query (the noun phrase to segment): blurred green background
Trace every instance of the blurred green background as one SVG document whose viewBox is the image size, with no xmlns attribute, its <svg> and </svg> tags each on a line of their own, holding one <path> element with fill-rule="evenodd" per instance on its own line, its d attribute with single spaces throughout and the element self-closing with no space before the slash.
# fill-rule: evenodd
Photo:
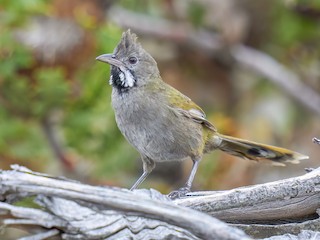
<svg viewBox="0 0 320 240">
<path fill-rule="evenodd" d="M 315 96 L 305 96 L 310 103 L 320 96 L 320 1 L 233 0 L 221 1 L 172 0 L 142 1 L 54 0 L 50 1 L 36 0 L 1 0 L 0 8 L 0 168 L 9 169 L 10 164 L 21 164 L 33 170 L 56 175 L 62 175 L 93 184 L 101 184 L 130 187 L 142 172 L 142 164 L 139 159 L 139 155 L 123 138 L 116 126 L 110 102 L 109 66 L 94 60 L 96 56 L 113 51 L 123 31 L 130 27 L 132 31 L 137 33 L 142 44 L 157 60 L 163 79 L 190 97 L 206 111 L 208 119 L 223 133 L 292 149 L 310 156 L 310 160 L 305 161 L 301 164 L 284 168 L 252 163 L 217 152 L 207 155 L 201 164 L 195 182 L 195 189 L 224 189 L 303 174 L 305 167 L 319 166 L 319 147 L 312 143 L 312 137 L 320 136 L 319 111 L 308 108 L 306 104 L 298 100 L 298 94 L 304 94 L 297 89 L 291 95 L 257 71 L 244 67 L 233 59 L 231 52 L 234 47 L 245 45 L 271 57 L 297 76 L 302 85 L 314 90 Z M 183 184 L 191 168 L 191 162 L 160 164 L 142 186 L 155 188 L 165 193 Z M 216 46 L 209 39 L 219 39 L 219 47 L 207 52 L 202 46 Z"/>
</svg>

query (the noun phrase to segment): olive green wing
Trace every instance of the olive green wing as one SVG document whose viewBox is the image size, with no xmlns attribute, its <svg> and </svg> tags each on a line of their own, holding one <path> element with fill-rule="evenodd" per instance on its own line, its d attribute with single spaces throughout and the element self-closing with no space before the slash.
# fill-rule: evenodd
<svg viewBox="0 0 320 240">
<path fill-rule="evenodd" d="M 189 98 L 174 88 L 169 85 L 167 85 L 169 89 L 166 91 L 168 95 L 169 102 L 169 106 L 177 113 L 183 115 L 188 118 L 189 118 L 198 123 L 202 124 L 213 131 L 217 131 L 213 124 L 209 122 L 206 118 L 206 116 L 203 110 Z"/>
</svg>

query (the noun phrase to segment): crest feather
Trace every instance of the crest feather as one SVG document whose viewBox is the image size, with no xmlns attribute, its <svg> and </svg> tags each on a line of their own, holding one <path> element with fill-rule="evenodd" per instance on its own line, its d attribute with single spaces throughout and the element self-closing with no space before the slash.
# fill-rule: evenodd
<svg viewBox="0 0 320 240">
<path fill-rule="evenodd" d="M 137 35 L 133 33 L 132 34 L 129 28 L 127 31 L 123 32 L 120 42 L 118 45 L 118 50 L 127 50 L 132 47 L 139 47 L 137 46 L 141 44 L 138 44 L 137 41 Z"/>
</svg>

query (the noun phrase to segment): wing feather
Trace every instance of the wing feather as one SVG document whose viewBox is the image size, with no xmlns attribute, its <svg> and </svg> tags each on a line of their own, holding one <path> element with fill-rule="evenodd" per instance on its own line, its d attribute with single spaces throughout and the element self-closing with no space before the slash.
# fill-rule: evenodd
<svg viewBox="0 0 320 240">
<path fill-rule="evenodd" d="M 182 115 L 193 120 L 194 121 L 200 124 L 202 124 L 208 128 L 213 131 L 217 131 L 213 124 L 209 122 L 206 118 L 206 116 L 203 110 L 189 98 L 174 88 L 169 85 L 167 85 L 170 89 L 168 92 L 167 90 L 169 102 L 169 107 L 177 113 Z"/>
</svg>

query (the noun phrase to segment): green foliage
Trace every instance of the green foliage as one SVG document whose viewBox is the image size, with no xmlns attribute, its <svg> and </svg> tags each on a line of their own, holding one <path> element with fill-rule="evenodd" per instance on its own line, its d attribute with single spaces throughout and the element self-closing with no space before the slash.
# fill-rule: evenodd
<svg viewBox="0 0 320 240">
<path fill-rule="evenodd" d="M 285 7 L 282 2 L 278 2 L 276 1 L 273 7 L 272 18 L 272 40 L 265 44 L 265 46 L 268 50 L 270 52 L 279 59 L 284 59 L 282 58 L 291 55 L 291 50 L 298 48 L 302 51 L 309 47 L 310 43 L 318 45 L 319 43 L 318 39 L 320 38 L 320 31 L 315 31 L 318 27 L 318 23 L 311 18 L 298 13 L 298 12 L 293 10 L 293 8 Z M 320 8 L 312 4 L 318 1 L 300 1 L 304 6 L 318 9 Z"/>
<path fill-rule="evenodd" d="M 131 0 L 122 0 L 118 3 L 127 9 L 134 10 L 132 11 L 139 12 L 143 12 L 148 13 L 152 12 L 155 13 L 159 12 L 160 9 L 161 11 L 161 6 L 160 6 L 163 1 L 159 0 L 150 1 L 148 0 L 133 1 Z"/>
<path fill-rule="evenodd" d="M 286 46 L 293 44 L 300 41 L 304 41 L 317 36 L 318 34 L 314 31 L 316 26 L 316 22 L 310 20 L 297 15 L 297 14 L 292 12 L 283 10 L 282 12 L 279 8 L 279 12 L 277 15 L 277 19 L 274 29 L 275 34 L 275 38 L 281 45 Z"/>
<path fill-rule="evenodd" d="M 1 5 L 1 7 L 6 10 L 5 11 L 1 11 L 1 25 L 4 26 L 8 26 L 12 27 L 17 26 L 21 26 L 30 16 L 31 15 L 38 14 L 42 14 L 49 11 L 49 6 L 50 1 L 48 0 L 45 1 L 41 0 L 27 0 L 29 1 L 19 0 L 12 1 L 10 0 L 2 0 Z"/>
<path fill-rule="evenodd" d="M 29 166 L 34 164 L 34 170 L 40 169 L 46 165 L 51 157 L 51 152 L 46 146 L 46 142 L 44 138 L 38 125 L 31 121 L 22 121 L 7 112 L 4 108 L 0 108 L 0 121 L 6 124 L 0 124 L 0 145 L 1 167 L 5 167 L 5 160 L 9 161 L 10 164 L 16 163 L 20 163 Z"/>
<path fill-rule="evenodd" d="M 64 75 L 62 69 L 57 67 L 58 68 L 41 68 L 36 71 L 34 75 L 37 83 L 37 87 L 34 91 L 34 98 L 36 98 L 34 109 L 35 115 L 40 116 L 44 116 L 49 111 L 55 108 L 61 108 L 66 105 L 66 100 L 67 92 L 70 91 Z"/>
<path fill-rule="evenodd" d="M 192 1 L 188 8 L 188 15 L 191 22 L 195 27 L 199 27 L 203 25 L 204 20 L 205 12 L 206 11 L 204 6 L 196 1 Z"/>
<path fill-rule="evenodd" d="M 21 117 L 28 118 L 36 117 L 41 118 L 54 108 L 60 107 L 64 105 L 64 100 L 68 90 L 67 84 L 62 69 L 58 67 L 45 67 L 39 68 L 34 71 L 24 75 L 24 71 L 28 71 L 32 64 L 32 55 L 27 51 L 19 46 L 19 44 L 15 43 L 10 46 L 4 45 L 8 48 L 2 51 L 8 51 L 12 53 L 6 57 L 7 61 L 0 65 L 0 70 L 3 74 L 0 78 L 1 90 L 0 88 L 1 99 L 8 111 L 9 111 Z"/>
</svg>

